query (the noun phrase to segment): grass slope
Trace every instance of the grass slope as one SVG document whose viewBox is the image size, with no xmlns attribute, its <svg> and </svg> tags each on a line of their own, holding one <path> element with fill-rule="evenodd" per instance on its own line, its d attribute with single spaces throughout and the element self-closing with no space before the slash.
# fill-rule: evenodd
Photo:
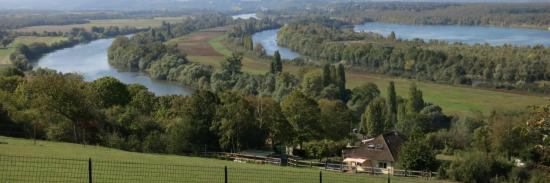
<svg viewBox="0 0 550 183">
<path fill-rule="evenodd" d="M 228 166 L 228 176 L 229 182 L 263 182 L 267 183 L 276 182 L 319 182 L 319 169 L 311 168 L 299 168 L 239 163 L 230 161 L 171 155 L 150 154 L 129 152 L 97 146 L 86 146 L 77 144 L 43 141 L 37 141 L 35 145 L 33 140 L 20 139 L 0 136 L 0 176 L 4 180 L 11 180 L 8 182 L 85 182 L 87 178 L 87 159 L 91 157 L 93 168 L 93 178 L 98 182 L 151 182 L 155 181 L 166 182 L 223 182 L 224 166 Z M 323 171 L 323 182 L 334 183 L 359 182 L 380 183 L 387 182 L 387 177 L 381 176 L 360 175 Z M 414 178 L 391 177 L 391 181 L 396 183 L 405 182 L 426 182 L 425 180 Z M 42 157 L 50 159 L 33 158 L 31 157 Z M 62 158 L 67 160 L 60 160 L 51 158 Z M 434 180 L 428 182 L 438 182 Z"/>
</svg>

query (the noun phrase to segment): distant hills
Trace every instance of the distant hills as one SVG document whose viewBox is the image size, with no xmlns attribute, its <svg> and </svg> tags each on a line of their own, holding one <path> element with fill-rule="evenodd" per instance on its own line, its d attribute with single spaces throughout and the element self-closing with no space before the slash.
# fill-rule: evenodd
<svg viewBox="0 0 550 183">
<path fill-rule="evenodd" d="M 365 2 L 396 1 L 394 0 L 0 0 L 0 9 L 30 9 L 53 10 L 152 10 L 150 9 L 159 10 L 194 9 L 229 10 L 253 10 L 263 8 L 278 8 L 296 6 L 300 7 L 305 4 L 311 4 L 325 2 L 335 3 L 340 2 Z M 547 2 L 550 0 L 400 0 L 404 2 L 494 2 L 504 2 L 508 3 L 523 2 Z"/>
</svg>

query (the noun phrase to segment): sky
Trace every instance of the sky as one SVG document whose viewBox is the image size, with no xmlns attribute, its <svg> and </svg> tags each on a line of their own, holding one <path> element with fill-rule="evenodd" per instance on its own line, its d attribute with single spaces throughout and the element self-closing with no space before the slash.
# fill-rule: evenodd
<svg viewBox="0 0 550 183">
<path fill-rule="evenodd" d="M 396 0 L 324 0 L 0 0 L 0 9 L 38 9 L 61 10 L 82 10 L 86 9 L 115 10 L 149 9 L 183 8 L 193 8 L 208 9 L 225 8 L 240 4 L 251 4 L 260 1 L 273 3 L 285 1 L 289 2 L 296 1 L 306 1 L 310 2 L 321 1 L 342 2 L 357 1 L 396 1 Z M 414 2 L 486 2 L 550 2 L 550 0 L 397 0 L 397 1 Z"/>
</svg>

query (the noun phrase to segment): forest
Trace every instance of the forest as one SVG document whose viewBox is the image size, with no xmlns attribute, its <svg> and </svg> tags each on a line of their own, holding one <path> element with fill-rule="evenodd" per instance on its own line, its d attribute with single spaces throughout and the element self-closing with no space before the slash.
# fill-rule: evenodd
<svg viewBox="0 0 550 183">
<path fill-rule="evenodd" d="M 546 93 L 550 91 L 545 81 L 550 80 L 550 49 L 543 46 L 521 47 L 508 45 L 498 46 L 492 46 L 484 44 L 470 45 L 458 43 L 453 44 L 434 40 L 428 42 L 419 39 L 411 40 L 399 40 L 394 33 L 386 37 L 372 33 L 362 33 L 344 28 L 337 28 L 321 24 L 311 23 L 294 23 L 283 27 L 278 34 L 278 43 L 308 56 L 332 63 L 341 63 L 368 71 L 414 79 L 432 81 L 442 83 L 466 85 L 505 89 L 516 89 L 526 91 Z"/>
<path fill-rule="evenodd" d="M 550 26 L 550 6 L 546 3 L 469 3 L 408 2 L 370 2 L 366 3 L 345 3 L 327 4 L 313 7 L 307 10 L 296 8 L 270 11 L 268 14 L 280 16 L 293 16 L 297 17 L 310 16 L 329 16 L 353 24 L 359 24 L 372 21 L 381 22 L 432 25 L 457 25 L 480 26 L 519 27 L 525 28 L 548 29 Z"/>
</svg>

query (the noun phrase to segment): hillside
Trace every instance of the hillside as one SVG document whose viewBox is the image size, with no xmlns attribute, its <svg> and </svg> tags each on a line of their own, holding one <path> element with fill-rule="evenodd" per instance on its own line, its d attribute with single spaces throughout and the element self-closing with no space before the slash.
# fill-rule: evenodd
<svg viewBox="0 0 550 183">
<path fill-rule="evenodd" d="M 101 182 L 132 182 L 138 179 L 140 182 L 167 181 L 192 182 L 223 182 L 224 166 L 228 167 L 228 181 L 243 182 L 317 182 L 319 178 L 319 169 L 283 167 L 277 166 L 237 163 L 229 161 L 182 156 L 136 153 L 96 146 L 44 141 L 37 141 L 13 138 L 0 136 L 0 176 L 9 180 L 17 180 L 13 182 L 52 181 L 80 181 L 87 180 L 86 170 L 88 165 L 87 159 L 91 157 L 94 170 L 94 179 Z M 323 171 L 323 182 L 387 182 L 387 177 L 382 176 L 356 175 Z M 411 178 L 391 177 L 392 182 L 425 182 L 425 180 Z M 9 172 L 17 169 L 18 173 Z M 39 179 L 40 175 L 48 175 Z M 441 182 L 433 180 L 429 182 Z"/>
</svg>

